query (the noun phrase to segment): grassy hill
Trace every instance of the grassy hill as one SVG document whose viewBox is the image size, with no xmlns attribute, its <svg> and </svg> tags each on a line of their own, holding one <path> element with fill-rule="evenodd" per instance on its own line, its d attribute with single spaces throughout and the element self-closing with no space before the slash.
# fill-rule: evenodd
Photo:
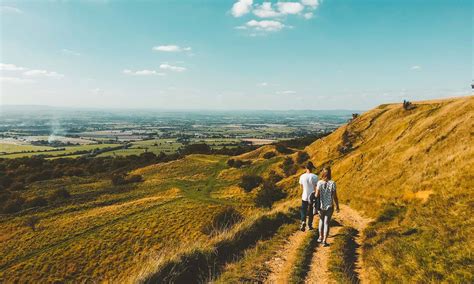
<svg viewBox="0 0 474 284">
<path fill-rule="evenodd" d="M 377 220 L 365 233 L 364 262 L 375 280 L 389 281 L 397 278 L 404 282 L 455 281 L 473 279 L 473 259 L 474 243 L 468 239 L 474 234 L 474 135 L 474 96 L 462 98 L 417 102 L 411 110 L 404 110 L 401 104 L 382 105 L 358 117 L 329 136 L 315 142 L 306 148 L 313 162 L 319 166 L 330 164 L 333 168 L 333 175 L 338 184 L 340 200 Z"/>
</svg>

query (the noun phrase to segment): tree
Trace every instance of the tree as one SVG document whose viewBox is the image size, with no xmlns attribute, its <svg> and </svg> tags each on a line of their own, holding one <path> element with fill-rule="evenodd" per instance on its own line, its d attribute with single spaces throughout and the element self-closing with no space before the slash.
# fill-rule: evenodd
<svg viewBox="0 0 474 284">
<path fill-rule="evenodd" d="M 296 160 L 298 164 L 302 164 L 310 158 L 310 157 L 307 152 L 303 151 L 299 151 L 297 154 Z"/>
<path fill-rule="evenodd" d="M 51 201 L 62 200 L 70 198 L 71 195 L 70 194 L 65 188 L 61 188 L 56 190 L 51 194 L 49 198 Z"/>
<path fill-rule="evenodd" d="M 243 175 L 240 183 L 239 186 L 245 190 L 243 191 L 249 192 L 253 190 L 253 189 L 257 187 L 261 184 L 263 180 L 262 177 L 255 175 Z"/>
<path fill-rule="evenodd" d="M 297 170 L 293 160 L 291 157 L 286 157 L 281 166 L 281 167 L 283 171 L 287 177 L 295 174 Z"/>
<path fill-rule="evenodd" d="M 263 184 L 262 188 L 257 192 L 257 193 L 254 201 L 257 207 L 271 208 L 274 202 L 275 202 L 282 199 L 286 196 L 285 192 L 279 187 L 277 186 L 272 182 L 268 180 L 266 180 Z"/>
<path fill-rule="evenodd" d="M 293 151 L 285 146 L 281 144 L 277 144 L 276 147 L 276 149 L 279 153 L 284 154 L 289 154 L 293 153 Z"/>
<path fill-rule="evenodd" d="M 266 152 L 263 156 L 263 158 L 268 159 L 275 157 L 277 154 L 273 151 L 269 151 L 271 152 Z"/>
<path fill-rule="evenodd" d="M 34 232 L 36 228 L 36 226 L 39 222 L 40 221 L 39 217 L 35 216 L 31 216 L 26 219 L 24 223 L 26 227 L 27 226 L 30 227 Z"/>
</svg>

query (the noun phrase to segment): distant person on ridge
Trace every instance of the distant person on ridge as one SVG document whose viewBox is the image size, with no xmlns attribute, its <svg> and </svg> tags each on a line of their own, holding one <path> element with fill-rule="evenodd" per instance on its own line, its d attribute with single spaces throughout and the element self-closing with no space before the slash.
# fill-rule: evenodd
<svg viewBox="0 0 474 284">
<path fill-rule="evenodd" d="M 305 165 L 306 172 L 300 176 L 299 181 L 300 186 L 301 184 L 302 190 L 302 195 L 301 218 L 301 223 L 300 230 L 305 232 L 306 226 L 306 217 L 308 217 L 308 226 L 309 230 L 313 230 L 313 207 L 311 203 L 311 196 L 314 192 L 318 181 L 318 177 L 312 172 L 315 168 L 312 162 L 308 162 L 306 166 Z"/>
<path fill-rule="evenodd" d="M 319 225 L 319 237 L 317 241 L 325 246 L 328 246 L 327 242 L 327 238 L 329 234 L 329 230 L 331 218 L 334 210 L 333 204 L 335 203 L 336 207 L 336 212 L 339 212 L 339 204 L 336 189 L 336 184 L 331 178 L 331 171 L 330 167 L 325 167 L 322 171 L 320 175 L 321 180 L 318 181 L 316 189 L 316 196 L 320 201 L 319 218 L 320 216 Z"/>
</svg>

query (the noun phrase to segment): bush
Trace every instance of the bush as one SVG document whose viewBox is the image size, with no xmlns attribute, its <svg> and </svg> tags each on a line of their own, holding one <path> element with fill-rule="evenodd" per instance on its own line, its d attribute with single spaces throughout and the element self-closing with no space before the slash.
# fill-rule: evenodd
<svg viewBox="0 0 474 284">
<path fill-rule="evenodd" d="M 227 161 L 227 165 L 230 167 L 234 167 L 235 161 L 234 159 L 230 159 Z"/>
<path fill-rule="evenodd" d="M 12 191 L 21 191 L 25 189 L 24 184 L 20 182 L 15 182 L 11 184 L 9 189 Z"/>
<path fill-rule="evenodd" d="M 28 200 L 24 203 L 24 207 L 28 208 L 37 207 L 43 207 L 48 205 L 48 201 L 43 197 L 38 196 Z"/>
<path fill-rule="evenodd" d="M 310 157 L 307 152 L 303 151 L 299 151 L 297 154 L 296 160 L 298 164 L 302 164 L 310 158 Z"/>
<path fill-rule="evenodd" d="M 263 156 L 263 158 L 268 159 L 275 157 L 277 154 L 273 151 L 269 151 L 271 152 L 266 152 Z"/>
<path fill-rule="evenodd" d="M 25 220 L 24 225 L 30 227 L 34 232 L 36 228 L 36 226 L 39 222 L 40 221 L 39 217 L 35 216 L 31 216 Z"/>
<path fill-rule="evenodd" d="M 262 188 L 257 192 L 255 199 L 255 205 L 259 207 L 271 208 L 274 202 L 283 199 L 286 195 L 281 188 L 277 186 L 273 183 L 267 180 L 263 183 L 263 184 Z"/>
<path fill-rule="evenodd" d="M 118 186 L 118 185 L 122 185 L 126 184 L 126 182 L 125 178 L 123 174 L 116 174 L 112 176 L 111 180 L 113 185 Z"/>
<path fill-rule="evenodd" d="M 62 200 L 70 198 L 71 195 L 70 194 L 65 188 L 61 188 L 56 190 L 51 194 L 49 198 L 51 201 Z"/>
<path fill-rule="evenodd" d="M 237 223 L 243 220 L 243 216 L 236 210 L 231 206 L 226 206 L 222 211 L 215 215 L 210 223 L 206 224 L 202 227 L 201 232 L 208 235 L 215 234 L 231 228 Z"/>
<path fill-rule="evenodd" d="M 126 178 L 127 183 L 134 183 L 141 182 L 143 181 L 143 177 L 140 175 L 131 175 Z"/>
<path fill-rule="evenodd" d="M 286 157 L 281 166 L 281 167 L 283 171 L 287 177 L 295 174 L 297 170 L 297 169 L 292 158 L 288 157 Z"/>
<path fill-rule="evenodd" d="M 283 177 L 279 175 L 274 171 L 272 169 L 269 174 L 267 180 L 273 183 L 274 184 L 275 184 L 282 180 L 283 178 Z"/>
<path fill-rule="evenodd" d="M 284 154 L 289 154 L 293 153 L 293 150 L 292 150 L 281 144 L 277 144 L 276 147 L 276 149 L 279 153 Z"/>
<path fill-rule="evenodd" d="M 261 184 L 263 180 L 262 177 L 254 175 L 243 175 L 240 183 L 239 186 L 245 190 L 243 191 L 249 192 L 253 190 L 253 189 L 257 187 Z"/>
<path fill-rule="evenodd" d="M 9 214 L 10 213 L 15 213 L 21 211 L 22 207 L 24 203 L 24 199 L 20 197 L 16 197 L 18 198 L 11 198 L 6 201 L 1 212 Z"/>
</svg>

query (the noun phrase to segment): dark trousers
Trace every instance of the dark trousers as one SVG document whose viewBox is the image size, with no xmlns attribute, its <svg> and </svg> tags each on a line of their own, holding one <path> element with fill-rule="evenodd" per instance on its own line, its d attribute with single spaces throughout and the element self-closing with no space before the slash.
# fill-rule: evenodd
<svg viewBox="0 0 474 284">
<path fill-rule="evenodd" d="M 313 219 L 313 211 L 312 204 L 307 201 L 302 200 L 301 213 L 301 221 L 306 223 L 306 217 L 308 217 L 308 221 L 307 223 L 309 227 L 312 227 Z"/>
</svg>

